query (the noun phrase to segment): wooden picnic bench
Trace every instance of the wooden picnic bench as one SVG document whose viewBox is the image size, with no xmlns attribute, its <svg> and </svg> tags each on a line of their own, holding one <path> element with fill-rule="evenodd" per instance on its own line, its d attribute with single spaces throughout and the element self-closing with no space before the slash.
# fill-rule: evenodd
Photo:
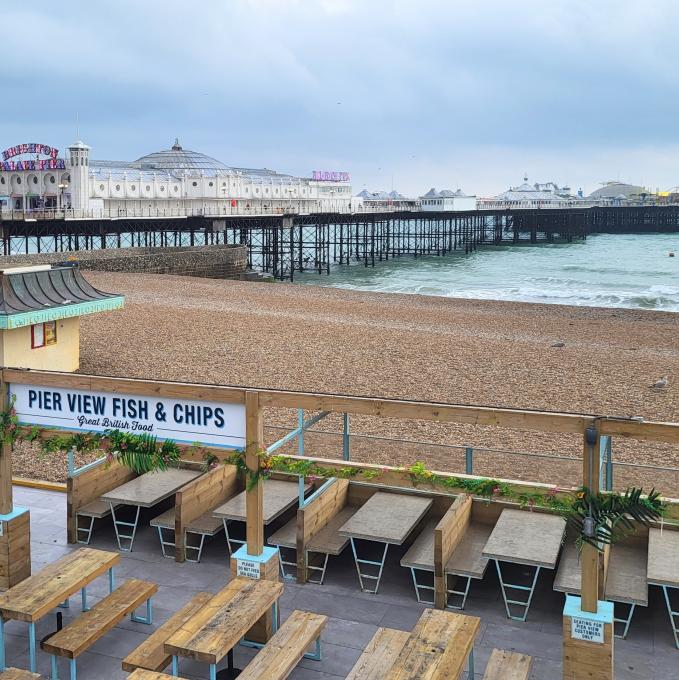
<svg viewBox="0 0 679 680">
<path fill-rule="evenodd" d="M 185 624 L 190 618 L 201 610 L 212 598 L 215 594 L 207 592 L 200 592 L 193 596 L 188 602 L 136 648 L 125 657 L 122 662 L 122 669 L 130 673 L 136 669 L 144 669 L 150 671 L 162 671 L 171 663 L 172 657 L 164 650 L 164 645 L 168 638 Z"/>
<path fill-rule="evenodd" d="M 391 668 L 411 635 L 407 632 L 381 627 L 377 631 L 366 647 L 347 677 L 346 680 L 382 680 Z"/>
<path fill-rule="evenodd" d="M 303 657 L 321 660 L 321 633 L 327 622 L 327 616 L 299 610 L 294 610 L 272 637 L 238 676 L 242 680 L 285 680 Z M 307 649 L 311 643 L 315 643 L 315 652 L 309 653 Z"/>
<path fill-rule="evenodd" d="M 648 606 L 648 582 L 647 577 L 648 551 L 645 543 L 637 542 L 629 545 L 619 544 L 611 545 L 604 594 L 605 600 L 629 607 L 626 617 L 614 617 L 614 623 L 623 625 L 623 633 L 615 636 L 625 638 L 628 632 L 636 605 Z M 581 591 L 581 569 L 578 549 L 573 540 L 568 540 L 565 544 L 552 589 L 568 594 L 580 595 Z"/>
<path fill-rule="evenodd" d="M 150 508 L 172 496 L 183 486 L 202 474 L 200 470 L 194 470 L 175 468 L 170 468 L 165 470 L 149 472 L 133 479 L 118 487 L 109 491 L 102 495 L 100 500 L 109 503 L 119 549 L 123 551 L 131 551 L 133 546 L 141 508 Z M 117 506 L 132 506 L 137 508 L 133 523 L 117 519 L 116 512 Z M 131 534 L 121 534 L 121 527 L 127 527 L 131 529 Z M 122 547 L 121 539 L 129 540 L 129 547 Z"/>
<path fill-rule="evenodd" d="M 273 627 L 276 631 L 278 619 L 278 599 L 284 590 L 281 583 L 268 580 L 254 580 L 238 577 L 231 581 L 176 630 L 167 640 L 164 645 L 164 651 L 172 656 L 172 675 L 178 675 L 178 661 L 180 656 L 209 664 L 210 680 L 216 679 L 216 666 L 269 610 L 273 608 Z M 262 646 L 255 643 L 248 643 L 254 646 Z"/>
<path fill-rule="evenodd" d="M 528 680 L 531 670 L 533 660 L 531 656 L 499 649 L 493 649 L 482 680 Z"/>
<path fill-rule="evenodd" d="M 41 643 L 41 648 L 51 656 L 52 680 L 58 680 L 57 656 L 65 657 L 70 660 L 70 679 L 76 680 L 76 659 L 129 614 L 133 621 L 152 624 L 152 613 L 151 598 L 157 591 L 157 584 L 136 579 L 129 579 L 107 596 L 102 599 L 68 625 Z M 145 602 L 146 604 L 146 618 L 135 617 L 134 611 Z"/>
<path fill-rule="evenodd" d="M 5 659 L 4 621 L 12 619 L 28 623 L 30 671 L 36 672 L 36 640 L 35 629 L 36 623 L 57 606 L 68 603 L 69 598 L 80 590 L 83 611 L 87 610 L 87 585 L 104 573 L 109 572 L 109 592 L 113 592 L 115 583 L 114 568 L 120 561 L 119 553 L 86 548 L 81 548 L 52 563 L 0 595 L 0 653 L 3 664 Z"/>
<path fill-rule="evenodd" d="M 459 677 L 466 662 L 468 666 L 468 679 L 474 680 L 474 643 L 480 627 L 480 619 L 476 617 L 433 609 L 425 609 L 405 644 L 391 667 L 383 677 L 388 680 L 446 680 Z"/>
<path fill-rule="evenodd" d="M 504 508 L 482 552 L 483 556 L 495 562 L 497 572 L 508 618 L 520 621 L 526 620 L 539 574 L 541 569 L 554 569 L 557 561 L 565 532 L 565 519 L 556 515 L 541 512 Z M 499 562 L 515 563 L 535 569 L 533 578 L 529 585 L 505 582 Z M 513 590 L 528 593 L 527 600 L 510 599 L 506 593 Z M 511 607 L 518 607 L 522 612 L 520 616 L 513 615 Z"/>
<path fill-rule="evenodd" d="M 295 482 L 271 479 L 265 479 L 263 486 L 263 525 L 268 525 L 296 504 L 299 500 L 299 485 Z M 230 553 L 234 553 L 240 546 L 244 545 L 245 541 L 231 537 L 229 530 L 229 523 L 236 521 L 245 523 L 247 518 L 246 507 L 246 491 L 243 491 L 213 510 L 213 515 L 223 521 L 225 532 Z M 311 489 L 311 483 L 305 486 L 305 492 Z"/>
<path fill-rule="evenodd" d="M 332 479 L 325 483 L 304 506 L 299 508 L 296 516 L 277 531 L 268 540 L 269 544 L 279 549 L 281 574 L 286 579 L 292 578 L 287 569 L 295 569 L 298 582 L 302 583 L 307 581 L 319 584 L 323 583 L 327 567 L 329 556 L 339 556 L 349 543 L 349 539 L 338 532 L 356 511 L 357 507 L 348 505 L 349 481 L 344 479 Z M 296 553 L 295 561 L 286 560 L 283 550 L 290 550 Z M 311 578 L 309 572 L 320 572 L 318 578 Z"/>
<path fill-rule="evenodd" d="M 360 585 L 362 591 L 377 594 L 389 545 L 402 545 L 427 512 L 432 504 L 432 498 L 414 494 L 393 493 L 378 491 L 369 498 L 339 530 L 339 534 L 350 539 Z M 385 545 L 380 561 L 359 558 L 356 544 L 357 540 L 369 541 Z M 377 575 L 361 572 L 361 565 L 367 565 L 378 569 Z M 374 589 L 365 588 L 364 579 L 375 581 Z"/>
<path fill-rule="evenodd" d="M 662 587 L 667 610 L 675 640 L 675 644 L 679 649 L 679 608 L 676 612 L 672 607 L 671 596 L 672 591 L 679 592 L 679 531 L 674 530 L 650 528 L 649 533 L 647 575 L 648 584 Z"/>
<path fill-rule="evenodd" d="M 14 668 L 6 668 L 4 671 L 0 672 L 0 680 L 40 680 L 41 676 L 38 674 L 25 670 Z"/>
</svg>

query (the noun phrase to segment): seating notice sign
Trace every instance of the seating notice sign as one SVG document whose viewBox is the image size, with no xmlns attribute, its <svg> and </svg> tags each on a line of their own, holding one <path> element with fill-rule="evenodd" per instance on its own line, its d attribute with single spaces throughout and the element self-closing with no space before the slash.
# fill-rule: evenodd
<svg viewBox="0 0 679 680">
<path fill-rule="evenodd" d="M 241 559 L 237 559 L 237 576 L 258 580 L 260 579 L 260 563 L 255 561 Z"/>
<path fill-rule="evenodd" d="M 232 448 L 245 448 L 245 404 L 171 398 L 142 396 L 138 395 L 20 384 L 10 384 L 10 393 L 21 425 L 43 425 L 77 431 L 103 432 L 107 430 L 118 430 L 139 434 L 145 433 L 163 439 L 170 439 L 183 443 L 195 443 Z"/>
<path fill-rule="evenodd" d="M 571 617 L 571 638 L 600 644 L 604 644 L 604 623 L 601 621 L 596 621 L 575 617 Z"/>
</svg>

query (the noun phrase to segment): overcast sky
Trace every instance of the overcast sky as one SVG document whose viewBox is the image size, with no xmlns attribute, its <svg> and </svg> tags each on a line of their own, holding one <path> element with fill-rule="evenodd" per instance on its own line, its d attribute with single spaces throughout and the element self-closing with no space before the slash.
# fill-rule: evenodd
<svg viewBox="0 0 679 680">
<path fill-rule="evenodd" d="M 551 180 L 590 192 L 605 180 L 618 179 L 666 189 L 679 184 L 679 39 L 679 3 L 675 0 L 446 0 L 193 0 L 119 0 L 104 2 L 75 0 L 59 3 L 3 3 L 1 148 L 24 142 L 41 142 L 62 148 L 75 139 L 77 116 L 81 138 L 91 146 L 94 159 L 130 160 L 171 145 L 177 135 L 183 147 L 207 153 L 232 166 L 266 167 L 307 176 L 314 169 L 350 171 L 356 193 L 365 187 L 419 194 L 433 186 L 489 196 L 520 182 L 525 171 L 531 182 Z"/>
</svg>

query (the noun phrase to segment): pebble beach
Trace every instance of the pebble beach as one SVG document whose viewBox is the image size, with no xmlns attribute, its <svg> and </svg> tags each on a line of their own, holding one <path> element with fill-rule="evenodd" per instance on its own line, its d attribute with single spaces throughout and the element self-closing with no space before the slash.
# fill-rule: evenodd
<svg viewBox="0 0 679 680">
<path fill-rule="evenodd" d="M 81 340 L 81 371 L 93 374 L 399 398 L 468 404 L 643 417 L 649 420 L 678 420 L 679 405 L 679 314 L 666 312 L 521 303 L 351 291 L 318 286 L 200 279 L 175 276 L 87 272 L 86 278 L 99 289 L 126 295 L 125 310 L 83 317 Z M 532 452 L 575 457 L 581 454 L 580 438 L 563 435 L 454 424 L 351 417 L 353 458 L 382 464 L 407 465 L 421 459 L 432 469 L 464 472 L 464 448 L 444 448 L 472 446 L 479 451 L 475 472 L 490 476 L 567 484 L 578 480 L 578 463 L 514 455 L 506 452 Z M 615 461 L 679 469 L 679 449 L 670 445 L 622 440 L 614 442 Z M 38 458 L 26 446 L 18 446 L 14 461 L 16 475 L 62 482 L 65 476 L 63 460 Z M 339 458 L 341 438 L 334 434 L 309 434 L 306 453 Z M 296 412 L 274 411 L 266 413 L 267 437 L 272 442 L 296 423 Z M 338 416 L 321 421 L 316 429 L 337 433 L 341 426 Z M 669 376 L 669 387 L 656 391 L 650 385 L 663 374 Z M 377 439 L 361 439 L 361 435 L 416 441 L 424 444 L 395 443 Z M 679 492 L 679 473 L 667 473 L 668 485 Z"/>
</svg>

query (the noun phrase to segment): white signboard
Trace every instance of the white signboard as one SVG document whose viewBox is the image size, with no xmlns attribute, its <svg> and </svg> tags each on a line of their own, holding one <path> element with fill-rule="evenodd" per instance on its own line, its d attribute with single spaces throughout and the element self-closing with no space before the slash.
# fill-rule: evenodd
<svg viewBox="0 0 679 680">
<path fill-rule="evenodd" d="M 260 563 L 255 561 L 241 559 L 237 559 L 237 576 L 258 580 L 260 579 Z"/>
<path fill-rule="evenodd" d="M 244 448 L 246 440 L 246 423 L 245 406 L 241 404 L 167 398 L 155 398 L 144 396 L 18 384 L 10 384 L 10 395 L 15 397 L 14 405 L 20 424 L 44 426 L 94 432 L 117 430 L 138 434 L 145 433 L 183 443 L 199 442 L 203 444 L 231 448 Z"/>
<path fill-rule="evenodd" d="M 582 618 L 571 617 L 571 638 L 600 644 L 604 644 L 604 623 L 600 621 L 594 621 Z"/>
</svg>

